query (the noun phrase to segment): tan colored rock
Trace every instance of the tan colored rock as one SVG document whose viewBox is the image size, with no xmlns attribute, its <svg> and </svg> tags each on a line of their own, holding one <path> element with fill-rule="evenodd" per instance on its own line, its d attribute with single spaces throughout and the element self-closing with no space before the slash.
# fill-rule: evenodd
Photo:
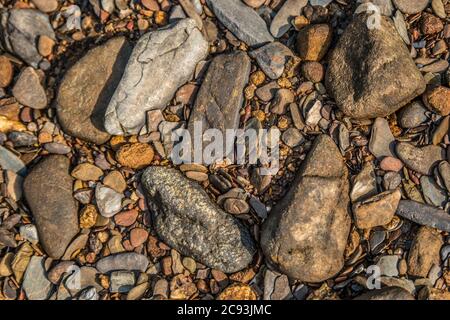
<svg viewBox="0 0 450 320">
<path fill-rule="evenodd" d="M 8 86 L 11 82 L 13 78 L 14 71 L 13 66 L 9 59 L 4 56 L 0 56 L 0 88 L 4 88 Z"/>
<path fill-rule="evenodd" d="M 126 190 L 127 186 L 127 184 L 124 177 L 123 176 L 119 171 L 115 170 L 116 171 L 112 171 L 103 179 L 103 184 L 111 188 L 120 193 L 122 193 Z"/>
<path fill-rule="evenodd" d="M 39 37 L 38 44 L 38 50 L 40 54 L 44 57 L 46 57 L 50 55 L 52 53 L 55 42 L 52 38 L 51 38 L 47 36 L 43 35 Z"/>
<path fill-rule="evenodd" d="M 103 171 L 98 167 L 92 164 L 88 163 L 83 163 L 76 166 L 71 173 L 72 177 L 79 180 L 84 181 L 98 181 L 103 174 Z"/>
<path fill-rule="evenodd" d="M 81 210 L 80 215 L 80 227 L 85 229 L 89 229 L 95 226 L 97 219 L 98 215 L 98 211 L 94 205 L 88 204 Z"/>
<path fill-rule="evenodd" d="M 297 39 L 297 49 L 301 58 L 308 61 L 319 61 L 323 59 L 327 52 L 330 46 L 332 38 L 332 32 L 330 26 L 326 24 L 317 24 L 308 26 L 300 30 Z"/>
<path fill-rule="evenodd" d="M 240 283 L 236 283 L 229 286 L 223 290 L 220 294 L 217 299 L 220 300 L 257 300 L 257 296 L 253 289 L 248 285 L 246 284 Z"/>
<path fill-rule="evenodd" d="M 128 167 L 134 169 L 140 169 L 150 165 L 154 157 L 154 153 L 153 149 L 150 145 L 143 143 L 135 143 L 133 144 L 126 144 L 120 147 L 116 153 L 116 160 L 123 166 Z"/>
<path fill-rule="evenodd" d="M 450 114 L 450 88 L 448 88 L 443 86 L 439 86 L 428 91 L 423 95 L 423 100 L 425 104 L 430 110 L 439 114 L 443 116 L 446 116 Z"/>
</svg>

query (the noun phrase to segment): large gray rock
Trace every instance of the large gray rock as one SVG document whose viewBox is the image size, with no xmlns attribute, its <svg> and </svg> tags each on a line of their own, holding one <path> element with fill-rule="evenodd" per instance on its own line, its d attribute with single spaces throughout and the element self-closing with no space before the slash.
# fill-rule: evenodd
<svg viewBox="0 0 450 320">
<path fill-rule="evenodd" d="M 207 0 L 206 2 L 208 6 L 213 12 L 221 23 L 237 37 L 251 47 L 263 45 L 274 40 L 267 28 L 265 21 L 259 16 L 257 12 L 245 4 L 240 0 Z"/>
<path fill-rule="evenodd" d="M 54 285 L 47 279 L 46 271 L 44 265 L 44 257 L 33 256 L 30 261 L 25 272 L 22 287 L 26 295 L 29 300 L 44 300 L 48 299 L 51 290 Z"/>
<path fill-rule="evenodd" d="M 0 18 L 0 39 L 5 50 L 17 55 L 27 63 L 35 68 L 38 67 L 43 58 L 38 51 L 36 45 L 40 36 L 46 36 L 52 39 L 56 40 L 55 35 L 47 15 L 37 10 L 31 9 L 13 9 L 9 10 L 2 10 Z"/>
<path fill-rule="evenodd" d="M 226 213 L 215 204 L 211 200 L 205 191 L 196 183 L 189 180 L 175 169 L 160 167 L 150 167 L 142 174 L 142 182 L 147 192 L 149 208 L 154 215 L 154 225 L 157 233 L 165 243 L 187 256 L 191 256 L 200 262 L 210 267 L 229 273 L 238 271 L 248 266 L 256 250 L 255 245 L 250 233 L 242 223 L 231 215 Z"/>
<path fill-rule="evenodd" d="M 344 265 L 344 253 L 350 228 L 350 218 L 348 210 L 349 200 L 349 186 L 347 178 L 348 173 L 339 149 L 328 135 L 322 135 L 317 137 L 295 181 L 287 194 L 272 210 L 268 218 L 262 226 L 261 245 L 267 260 L 282 272 L 292 278 L 307 282 L 319 282 L 332 278 Z"/>
<path fill-rule="evenodd" d="M 432 175 L 432 169 L 441 161 L 445 159 L 445 150 L 438 146 L 433 145 L 429 145 L 421 147 L 417 147 L 409 143 L 405 142 L 401 142 L 396 145 L 395 149 L 396 153 L 400 159 L 404 162 L 407 167 L 419 173 L 426 175 Z"/>
<path fill-rule="evenodd" d="M 327 71 L 326 84 L 330 92 L 335 99 L 340 109 L 348 116 L 359 119 L 382 117 L 392 114 L 425 91 L 426 83 L 420 72 L 411 58 L 408 50 L 396 30 L 390 18 L 381 16 L 381 28 L 367 29 L 367 18 L 364 14 L 356 16 L 340 38 L 336 47 L 331 54 L 329 60 L 329 66 Z"/>
<path fill-rule="evenodd" d="M 55 259 L 59 259 L 64 253 L 67 247 L 75 236 L 79 233 L 78 216 L 78 208 L 77 203 L 72 196 L 73 179 L 71 178 L 69 168 L 70 161 L 67 157 L 60 155 L 52 155 L 44 158 L 35 166 L 25 179 L 23 187 L 25 197 L 33 215 L 36 225 L 41 243 L 44 249 L 49 256 Z"/>
<path fill-rule="evenodd" d="M 114 92 L 122 77 L 126 65 L 131 52 L 131 47 L 124 37 L 119 37 L 110 40 L 98 47 L 92 49 L 81 59 L 73 66 L 66 73 L 58 91 L 57 104 L 57 113 L 59 122 L 63 130 L 67 133 L 77 138 L 97 144 L 104 144 L 110 137 L 104 127 L 104 120 L 106 109 Z"/>
<path fill-rule="evenodd" d="M 189 120 L 188 128 L 192 137 L 194 137 L 194 133 L 195 123 L 198 127 L 201 123 L 202 130 L 201 134 L 208 129 L 219 129 L 225 138 L 225 129 L 237 129 L 239 125 L 239 114 L 243 104 L 243 94 L 244 88 L 248 81 L 251 67 L 250 59 L 245 52 L 237 52 L 235 53 L 220 55 L 213 59 L 197 96 L 194 107 Z"/>
<path fill-rule="evenodd" d="M 173 97 L 177 89 L 190 80 L 195 70 L 197 63 L 206 57 L 210 47 L 193 19 L 183 19 L 159 30 L 150 32 L 141 37 L 134 48 L 122 78 L 107 108 L 105 118 L 105 128 L 111 135 L 137 134 L 145 124 L 146 116 L 146 111 L 165 108 Z"/>
<path fill-rule="evenodd" d="M 402 217 L 412 221 L 418 224 L 435 228 L 443 231 L 450 232 L 450 215 L 445 211 L 441 209 L 431 206 L 410 200 L 401 200 L 399 204 L 397 209 L 396 214 Z"/>
</svg>

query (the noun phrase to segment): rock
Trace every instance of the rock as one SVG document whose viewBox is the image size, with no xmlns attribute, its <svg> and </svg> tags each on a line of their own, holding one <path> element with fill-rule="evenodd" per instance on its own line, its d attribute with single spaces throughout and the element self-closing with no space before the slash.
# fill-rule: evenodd
<svg viewBox="0 0 450 320">
<path fill-rule="evenodd" d="M 116 171 L 111 171 L 103 180 L 103 184 L 106 186 L 111 188 L 116 191 L 120 193 L 122 193 L 126 190 L 127 186 L 127 184 L 123 176 L 119 171 L 115 170 Z"/>
<path fill-rule="evenodd" d="M 438 113 L 439 115 L 446 116 L 450 114 L 450 88 L 439 86 L 437 87 L 429 90 L 423 95 L 423 100 L 427 108 L 434 112 Z"/>
<path fill-rule="evenodd" d="M 360 173 L 353 178 L 352 189 L 350 194 L 350 198 L 352 202 L 356 202 L 361 200 L 365 198 L 371 197 L 377 195 L 378 191 L 376 179 L 374 166 L 372 162 L 368 162 L 364 164 L 364 165 Z"/>
<path fill-rule="evenodd" d="M 292 27 L 291 20 L 296 16 L 302 15 L 303 8 L 308 4 L 308 0 L 287 0 L 280 9 L 275 16 L 271 23 L 270 28 L 270 32 L 275 38 L 279 38 L 285 34 Z"/>
<path fill-rule="evenodd" d="M 444 161 L 440 163 L 438 168 L 439 170 L 440 178 L 441 176 L 444 185 L 448 192 L 450 192 L 450 163 L 446 162 L 448 161 Z"/>
<path fill-rule="evenodd" d="M 244 3 L 249 6 L 253 8 L 258 8 L 264 4 L 265 2 L 265 0 L 243 0 Z"/>
<path fill-rule="evenodd" d="M 261 238 L 261 246 L 268 261 L 289 277 L 300 281 L 311 282 L 321 282 L 334 276 L 343 266 L 344 260 L 343 256 L 350 229 L 350 218 L 348 214 L 348 191 L 347 170 L 339 150 L 330 137 L 325 135 L 317 136 L 312 148 L 304 162 L 294 183 L 285 198 L 276 204 L 262 227 Z"/>
<path fill-rule="evenodd" d="M 107 108 L 105 116 L 105 128 L 112 135 L 137 134 L 145 124 L 146 111 L 165 108 L 179 87 L 189 81 L 193 74 L 197 63 L 205 58 L 209 50 L 208 42 L 203 38 L 202 34 L 194 20 L 190 19 L 184 19 L 170 25 L 165 28 L 150 32 L 141 37 L 134 48 L 121 80 Z"/>
<path fill-rule="evenodd" d="M 80 212 L 80 227 L 84 229 L 89 229 L 95 226 L 98 216 L 98 212 L 95 206 L 90 204 L 87 204 Z"/>
<path fill-rule="evenodd" d="M 414 296 L 406 290 L 402 288 L 393 286 L 394 287 L 387 287 L 370 291 L 355 298 L 354 300 L 415 300 Z"/>
<path fill-rule="evenodd" d="M 50 56 L 53 51 L 53 48 L 55 44 L 55 41 L 52 39 L 44 35 L 39 37 L 38 46 L 38 50 L 40 54 L 44 57 Z"/>
<path fill-rule="evenodd" d="M 441 290 L 427 286 L 424 286 L 420 291 L 418 295 L 418 299 L 421 300 L 443 300 L 447 301 L 450 300 L 450 292 L 447 290 Z"/>
<path fill-rule="evenodd" d="M 12 131 L 12 132 L 8 134 L 8 139 L 13 143 L 15 147 L 20 147 L 31 146 L 37 143 L 38 141 L 36 137 L 32 134 L 24 132 L 14 131 Z"/>
<path fill-rule="evenodd" d="M 130 210 L 124 211 L 115 215 L 114 218 L 115 223 L 120 226 L 128 227 L 134 224 L 138 216 L 139 212 L 137 209 L 134 209 Z"/>
<path fill-rule="evenodd" d="M 141 0 L 142 5 L 147 9 L 153 11 L 159 11 L 160 9 L 159 5 L 157 1 L 158 0 Z"/>
<path fill-rule="evenodd" d="M 353 207 L 353 212 L 356 226 L 361 229 L 369 229 L 378 226 L 382 226 L 388 224 L 394 216 L 401 198 L 401 194 L 400 190 L 396 190 L 392 191 L 387 191 L 363 201 L 356 203 Z"/>
<path fill-rule="evenodd" d="M 38 9 L 43 12 L 47 13 L 55 11 L 58 7 L 58 1 L 56 0 L 32 0 L 32 2 L 36 7 Z"/>
<path fill-rule="evenodd" d="M 291 50 L 287 47 L 279 42 L 272 42 L 250 52 L 250 56 L 255 59 L 260 67 L 266 75 L 272 79 L 277 79 L 281 77 L 284 71 L 286 63 L 288 62 L 289 58 L 294 56 Z"/>
<path fill-rule="evenodd" d="M 14 73 L 14 69 L 12 64 L 8 58 L 4 56 L 0 56 L 0 88 L 4 88 L 8 87 L 11 82 L 13 78 Z"/>
<path fill-rule="evenodd" d="M 193 139 L 195 133 L 201 134 L 208 129 L 219 129 L 225 138 L 226 129 L 237 129 L 239 125 L 239 113 L 242 107 L 243 101 L 243 90 L 248 81 L 250 72 L 251 64 L 249 57 L 243 52 L 231 53 L 233 54 L 220 55 L 213 59 L 200 89 L 192 112 L 189 119 L 188 128 Z M 195 126 L 200 126 L 202 131 L 196 132 Z M 225 147 L 227 142 L 223 142 Z"/>
<path fill-rule="evenodd" d="M 273 81 L 259 88 L 255 91 L 256 96 L 260 99 L 265 102 L 271 101 L 280 87 L 277 83 L 278 82 Z"/>
<path fill-rule="evenodd" d="M 4 171 L 4 177 L 6 186 L 5 191 L 5 195 L 7 196 L 14 201 L 18 201 L 22 198 L 23 178 L 23 177 L 17 174 L 12 171 L 8 170 Z"/>
<path fill-rule="evenodd" d="M 395 6 L 401 11 L 406 14 L 414 14 L 418 13 L 422 11 L 428 6 L 429 2 L 429 0 L 392 0 Z"/>
<path fill-rule="evenodd" d="M 73 66 L 67 71 L 59 87 L 57 99 L 57 113 L 59 122 L 63 130 L 67 133 L 77 138 L 100 145 L 108 141 L 110 137 L 104 126 L 104 119 L 107 106 L 123 74 L 126 64 L 131 53 L 131 46 L 124 37 L 118 37 L 110 40 L 104 44 L 92 49 Z"/>
<path fill-rule="evenodd" d="M 65 155 L 71 152 L 71 148 L 70 147 L 66 145 L 61 143 L 52 142 L 50 143 L 45 143 L 44 145 L 44 149 L 51 154 Z"/>
<path fill-rule="evenodd" d="M 143 143 L 135 143 L 133 144 L 126 144 L 121 146 L 116 153 L 116 160 L 123 166 L 128 167 L 134 169 L 141 169 L 151 164 L 154 156 L 154 152 L 151 146 L 147 144 Z"/>
<path fill-rule="evenodd" d="M 395 189 L 401 184 L 402 180 L 402 179 L 399 173 L 395 172 L 389 172 L 385 174 L 383 178 L 383 186 L 385 190 L 393 190 Z"/>
<path fill-rule="evenodd" d="M 69 173 L 69 167 L 70 163 L 68 157 L 57 155 L 45 157 L 33 168 L 24 181 L 24 192 L 25 198 L 33 215 L 38 231 L 40 242 L 47 254 L 54 259 L 59 259 L 64 253 L 67 247 L 79 230 L 78 219 L 78 205 L 72 196 L 72 189 L 73 181 Z"/>
<path fill-rule="evenodd" d="M 224 210 L 231 214 L 244 214 L 249 212 L 250 208 L 249 204 L 244 200 L 240 199 L 229 198 L 225 200 L 224 205 Z"/>
<path fill-rule="evenodd" d="M 151 110 L 147 112 L 147 126 L 148 132 L 154 132 L 158 130 L 158 125 L 159 127 L 160 123 L 164 121 L 164 117 L 162 111 L 158 109 L 156 110 Z"/>
<path fill-rule="evenodd" d="M 432 0 L 432 7 L 433 11 L 436 15 L 442 19 L 446 19 L 447 16 L 444 5 L 442 0 Z"/>
<path fill-rule="evenodd" d="M 31 224 L 26 224 L 28 225 L 24 225 L 20 226 L 20 236 L 33 244 L 37 244 L 39 241 L 39 239 L 37 229 L 35 225 Z"/>
<path fill-rule="evenodd" d="M 320 100 L 316 100 L 312 105 L 307 111 L 306 115 L 305 120 L 306 125 L 311 126 L 317 126 L 322 118 L 322 104 Z"/>
<path fill-rule="evenodd" d="M 37 68 L 42 60 L 42 57 L 39 53 L 36 47 L 39 37 L 44 35 L 55 40 L 55 35 L 47 15 L 37 10 L 31 9 L 13 9 L 9 10 L 4 10 L 1 14 L 0 19 L 0 23 L 3 28 L 1 35 L 4 44 L 4 48 L 11 53 L 17 55 L 32 67 Z"/>
<path fill-rule="evenodd" d="M 86 247 L 87 242 L 89 238 L 89 234 L 81 233 L 70 243 L 61 259 L 62 260 L 69 260 L 74 259 L 79 252 Z"/>
<path fill-rule="evenodd" d="M 431 175 L 433 166 L 438 162 L 442 161 L 445 157 L 445 150 L 438 146 L 430 145 L 423 147 L 416 147 L 409 143 L 401 142 L 396 145 L 396 152 L 398 156 L 403 162 L 409 168 L 419 173 L 426 175 Z"/>
<path fill-rule="evenodd" d="M 432 35 L 440 32 L 443 30 L 444 26 L 440 18 L 432 14 L 424 13 L 421 18 L 421 30 L 424 35 Z"/>
<path fill-rule="evenodd" d="M 158 167 L 149 167 L 142 176 L 142 182 L 147 192 L 149 209 L 154 213 L 154 222 L 155 230 L 164 242 L 186 256 L 191 256 L 196 260 L 210 267 L 218 269 L 228 273 L 236 272 L 246 267 L 251 261 L 256 249 L 252 238 L 248 230 L 239 221 L 216 206 L 200 186 L 184 177 L 181 173 L 173 169 Z"/>
<path fill-rule="evenodd" d="M 416 234 L 411 246 L 408 257 L 408 273 L 410 276 L 426 278 L 428 275 L 434 264 L 440 265 L 440 250 L 443 244 L 443 240 L 442 237 L 438 231 L 429 227 L 421 227 Z"/>
<path fill-rule="evenodd" d="M 145 229 L 139 228 L 135 228 L 130 231 L 130 242 L 133 247 L 137 247 L 145 243 L 148 237 L 149 233 Z"/>
<path fill-rule="evenodd" d="M 377 118 L 374 122 L 371 133 L 371 137 L 369 143 L 369 149 L 372 154 L 377 158 L 388 157 L 393 157 L 395 139 L 390 129 L 389 124 L 387 120 L 382 118 Z"/>
<path fill-rule="evenodd" d="M 308 61 L 302 64 L 302 73 L 305 78 L 309 81 L 316 83 L 322 81 L 324 76 L 324 67 L 320 63 L 312 61 Z"/>
<path fill-rule="evenodd" d="M 133 272 L 123 271 L 116 271 L 111 273 L 110 280 L 110 292 L 115 293 L 128 293 L 134 286 L 136 281 L 135 276 Z"/>
<path fill-rule="evenodd" d="M 24 276 L 22 287 L 26 295 L 29 300 L 44 300 L 48 299 L 51 290 L 53 285 L 47 278 L 46 273 L 44 266 L 44 257 L 32 256 Z"/>
<path fill-rule="evenodd" d="M 401 127 L 407 129 L 416 127 L 427 121 L 426 111 L 428 111 L 420 101 L 416 101 L 409 104 L 400 110 L 398 117 L 398 122 Z"/>
<path fill-rule="evenodd" d="M 429 204 L 439 207 L 444 207 L 447 200 L 447 193 L 439 187 L 433 178 L 429 176 L 422 176 L 420 179 L 420 183 L 425 201 Z"/>
<path fill-rule="evenodd" d="M 284 143 L 291 148 L 293 148 L 299 145 L 305 141 L 305 139 L 303 135 L 298 129 L 294 128 L 289 128 L 282 134 L 282 138 L 281 138 Z"/>
<path fill-rule="evenodd" d="M 192 171 L 187 171 L 185 174 L 187 175 L 185 176 L 192 180 L 194 180 L 199 182 L 203 182 L 208 180 L 208 174 L 202 172 Z"/>
<path fill-rule="evenodd" d="M 46 93 L 40 82 L 40 77 L 36 71 L 31 67 L 27 67 L 20 73 L 19 77 L 14 86 L 12 92 L 17 101 L 22 104 L 26 106 L 30 107 L 34 109 L 44 109 L 47 105 L 47 98 Z"/>
<path fill-rule="evenodd" d="M 83 181 L 98 181 L 103 174 L 103 171 L 98 167 L 92 164 L 88 163 L 83 163 L 78 165 L 72 170 L 71 175 L 76 179 Z"/>
<path fill-rule="evenodd" d="M 329 25 L 325 24 L 317 24 L 308 26 L 300 30 L 297 37 L 297 50 L 301 59 L 311 61 L 318 61 L 322 60 L 328 51 L 332 38 L 332 31 Z"/>
<path fill-rule="evenodd" d="M 97 204 L 100 214 L 104 217 L 108 218 L 112 217 L 121 210 L 122 206 L 122 200 L 125 196 L 123 194 L 116 191 L 99 183 L 98 183 L 95 190 L 95 196 Z"/>
<path fill-rule="evenodd" d="M 121 253 L 108 256 L 100 259 L 96 264 L 96 268 L 99 272 L 104 273 L 108 273 L 112 271 L 119 271 L 123 270 L 128 271 L 136 271 L 145 272 L 149 264 L 148 258 L 144 255 L 132 252 L 126 253 Z"/>
<path fill-rule="evenodd" d="M 280 89 L 276 92 L 274 100 L 272 102 L 270 111 L 273 113 L 281 115 L 281 114 L 285 114 L 287 109 L 290 104 L 294 102 L 295 98 L 294 94 L 291 90 L 283 88 L 281 89 Z"/>
<path fill-rule="evenodd" d="M 327 88 L 338 104 L 338 106 L 347 116 L 358 119 L 384 117 L 395 112 L 425 91 L 425 81 L 420 72 L 411 58 L 408 51 L 389 18 L 381 16 L 381 27 L 368 31 L 365 15 L 357 15 L 344 32 L 330 56 L 326 79 Z M 362 72 L 354 73 L 354 70 L 365 70 Z"/>
<path fill-rule="evenodd" d="M 380 273 L 382 276 L 395 277 L 399 275 L 399 272 L 397 267 L 399 260 L 399 256 L 395 255 L 386 255 L 381 257 L 377 263 L 377 265 L 380 269 Z"/>
<path fill-rule="evenodd" d="M 385 157 L 380 163 L 380 169 L 384 170 L 385 171 L 399 172 L 403 167 L 403 163 L 398 159 L 393 157 Z"/>
<path fill-rule="evenodd" d="M 239 39 L 251 47 L 260 46 L 273 41 L 273 38 L 267 29 L 265 21 L 254 10 L 247 6 L 239 0 L 207 0 L 206 2 L 208 6 L 213 12 L 219 21 Z"/>
<path fill-rule="evenodd" d="M 22 160 L 10 151 L 2 146 L 0 146 L 0 165 L 3 170 L 8 170 L 21 175 L 25 175 L 26 173 L 26 167 Z"/>
<path fill-rule="evenodd" d="M 249 285 L 242 283 L 234 283 L 229 286 L 222 291 L 217 298 L 217 300 L 257 300 L 257 296 L 255 292 L 250 285 Z"/>
<path fill-rule="evenodd" d="M 450 218 L 448 214 L 443 210 L 427 205 L 417 202 L 409 200 L 401 200 L 397 209 L 396 214 L 402 217 L 410 220 L 421 225 L 427 226 L 438 229 L 443 231 L 450 232 Z"/>
</svg>

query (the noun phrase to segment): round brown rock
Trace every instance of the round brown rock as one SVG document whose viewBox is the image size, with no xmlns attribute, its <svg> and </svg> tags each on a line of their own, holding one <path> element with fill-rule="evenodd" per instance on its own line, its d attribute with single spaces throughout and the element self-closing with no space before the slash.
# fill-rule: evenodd
<svg viewBox="0 0 450 320">
<path fill-rule="evenodd" d="M 9 59 L 4 56 L 0 56 L 0 88 L 4 88 L 8 86 L 11 82 L 13 77 L 14 70 L 12 64 Z"/>
<path fill-rule="evenodd" d="M 299 31 L 297 39 L 297 49 L 301 58 L 308 61 L 320 61 L 326 54 L 328 50 L 331 43 L 332 37 L 332 32 L 330 26 L 326 24 L 319 24 L 315 25 L 311 25 L 304 28 Z"/>
<path fill-rule="evenodd" d="M 316 62 L 312 62 L 306 61 L 302 66 L 302 73 L 305 78 L 310 81 L 316 83 L 322 81 L 324 76 L 324 68 L 321 63 Z"/>
<path fill-rule="evenodd" d="M 134 169 L 140 169 L 150 165 L 152 161 L 154 156 L 154 152 L 151 146 L 147 144 L 143 143 L 137 143 L 133 144 L 126 144 L 120 147 L 116 153 L 116 160 L 123 166 L 128 167 Z"/>
<path fill-rule="evenodd" d="M 429 0 L 393 0 L 394 5 L 402 12 L 408 14 L 414 14 L 418 13 L 422 11 L 428 6 L 429 2 Z"/>
</svg>

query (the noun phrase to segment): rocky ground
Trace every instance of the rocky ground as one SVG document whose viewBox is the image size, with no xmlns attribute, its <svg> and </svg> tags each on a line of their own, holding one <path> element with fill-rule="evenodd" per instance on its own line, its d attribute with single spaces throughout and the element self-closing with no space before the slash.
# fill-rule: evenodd
<svg viewBox="0 0 450 320">
<path fill-rule="evenodd" d="M 167 299 L 450 299 L 450 163 L 450 66 L 450 0 L 377 0 L 369 1 L 327 0 L 0 0 L 0 165 L 2 169 L 0 207 L 0 299 L 106 300 Z M 280 170 L 274 176 L 262 176 L 263 165 L 236 165 L 222 162 L 214 165 L 188 164 L 174 166 L 168 158 L 172 147 L 170 136 L 176 128 L 191 128 L 196 120 L 216 129 L 250 128 L 281 129 Z"/>
</svg>

